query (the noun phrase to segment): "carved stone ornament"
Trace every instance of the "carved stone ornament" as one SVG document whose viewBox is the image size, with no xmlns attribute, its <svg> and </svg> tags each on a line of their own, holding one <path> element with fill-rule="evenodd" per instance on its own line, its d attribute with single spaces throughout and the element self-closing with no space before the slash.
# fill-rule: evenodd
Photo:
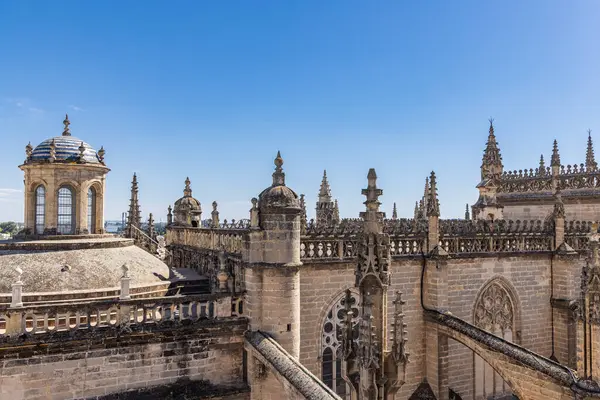
<svg viewBox="0 0 600 400">
<path fill-rule="evenodd" d="M 513 310 L 511 301 L 509 296 L 505 289 L 495 282 L 485 289 L 478 301 L 475 308 L 475 325 L 485 330 L 494 331 L 497 326 L 503 331 L 513 328 Z"/>
</svg>

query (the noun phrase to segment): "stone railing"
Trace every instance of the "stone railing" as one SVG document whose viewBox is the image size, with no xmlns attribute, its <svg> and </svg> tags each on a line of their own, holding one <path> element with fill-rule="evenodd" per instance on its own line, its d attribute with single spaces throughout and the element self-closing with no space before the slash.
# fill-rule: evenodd
<svg viewBox="0 0 600 400">
<path fill-rule="evenodd" d="M 244 230 L 250 228 L 250 219 L 243 219 L 237 220 L 233 219 L 230 221 L 226 220 L 226 219 L 218 223 L 218 227 L 213 226 L 213 222 L 210 218 L 206 220 L 202 220 L 201 224 L 202 228 L 217 229 L 228 229 L 232 230 L 233 229 Z"/>
<path fill-rule="evenodd" d="M 445 219 L 440 219 L 439 223 L 441 236 L 471 236 L 479 234 L 486 235 L 513 234 L 554 234 L 554 226 L 552 221 L 530 220 L 498 220 L 493 222 L 484 220 Z"/>
<path fill-rule="evenodd" d="M 553 235 L 545 234 L 512 234 L 510 235 L 483 235 L 472 237 L 442 237 L 439 244 L 446 252 L 451 254 L 462 253 L 494 253 L 519 252 L 553 251 L 554 239 Z"/>
<path fill-rule="evenodd" d="M 159 243 L 148 235 L 148 234 L 134 225 L 129 225 L 126 236 L 133 239 L 135 244 L 153 254 L 156 254 L 159 246 Z"/>
<path fill-rule="evenodd" d="M 600 188 L 600 171 L 596 168 L 587 168 L 584 164 L 561 165 L 558 176 L 553 176 L 551 168 L 547 167 L 544 169 L 528 169 L 522 170 L 506 171 L 501 175 L 498 190 L 499 193 L 529 192 L 553 191 L 553 181 L 556 180 L 558 185 L 562 190 L 577 189 L 585 188 L 590 189 Z"/>
<path fill-rule="evenodd" d="M 54 305 L 45 305 L 10 307 L 0 308 L 0 341 L 5 337 L 26 334 L 37 335 L 47 333 L 80 331 L 84 330 L 91 331 L 99 329 L 116 328 L 123 330 L 142 330 L 148 326 L 168 325 L 192 323 L 200 320 L 239 317 L 243 316 L 243 298 L 233 298 L 229 295 L 195 295 L 142 299 L 115 300 Z"/>
<path fill-rule="evenodd" d="M 167 241 L 167 245 L 175 245 L 186 246 L 210 250 L 224 251 L 228 253 L 241 254 L 247 230 L 242 229 L 198 228 L 170 226 L 168 229 Z"/>
</svg>

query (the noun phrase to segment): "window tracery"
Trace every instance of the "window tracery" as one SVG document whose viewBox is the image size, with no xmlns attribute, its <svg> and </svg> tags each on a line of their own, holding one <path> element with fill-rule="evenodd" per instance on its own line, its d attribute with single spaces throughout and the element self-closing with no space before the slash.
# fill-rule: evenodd
<svg viewBox="0 0 600 400">
<path fill-rule="evenodd" d="M 492 282 L 483 291 L 480 295 L 475 305 L 474 320 L 474 325 L 508 341 L 512 341 L 514 336 L 515 326 L 514 309 L 513 302 L 509 293 L 500 282 Z M 480 357 L 474 353 L 475 383 L 474 381 L 475 399 L 489 399 L 502 398 L 510 393 L 510 388 L 493 368 Z"/>
<path fill-rule="evenodd" d="M 322 379 L 325 384 L 343 398 L 350 398 L 350 391 L 344 379 L 342 345 L 343 328 L 345 321 L 345 295 L 341 294 L 336 300 L 326 316 L 322 328 L 322 347 L 321 351 L 322 359 Z M 352 292 L 351 300 L 351 304 L 353 315 L 352 322 L 354 342 L 357 343 L 358 337 L 358 327 L 359 307 L 358 294 Z"/>
</svg>

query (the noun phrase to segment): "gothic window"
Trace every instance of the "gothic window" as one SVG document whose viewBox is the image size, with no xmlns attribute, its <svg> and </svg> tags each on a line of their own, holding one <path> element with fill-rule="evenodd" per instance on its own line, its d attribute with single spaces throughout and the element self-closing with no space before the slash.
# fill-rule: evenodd
<svg viewBox="0 0 600 400">
<path fill-rule="evenodd" d="M 88 229 L 91 234 L 95 233 L 96 229 L 96 190 L 91 187 L 88 190 Z"/>
<path fill-rule="evenodd" d="M 350 390 L 347 384 L 343 378 L 342 337 L 343 331 L 343 324 L 345 320 L 345 294 L 342 294 L 334 303 L 333 307 L 329 311 L 325 318 L 322 330 L 322 379 L 325 384 L 343 398 L 350 399 Z M 353 319 L 353 326 L 354 340 L 358 340 L 358 294 L 352 293 L 351 301 L 354 318 Z"/>
<path fill-rule="evenodd" d="M 57 232 L 60 234 L 74 234 L 75 223 L 75 206 L 73 190 L 69 187 L 63 186 L 58 191 L 58 219 Z"/>
<path fill-rule="evenodd" d="M 35 193 L 35 234 L 44 234 L 45 224 L 45 187 L 41 185 L 36 188 Z"/>
<path fill-rule="evenodd" d="M 492 282 L 483 291 L 480 295 L 475 305 L 474 324 L 480 328 L 492 333 L 508 341 L 512 341 L 515 328 L 513 303 L 509 294 L 505 288 L 498 282 Z M 480 357 L 474 353 L 475 383 L 474 381 L 475 399 L 491 399 L 502 398 L 506 396 L 510 393 L 510 388 L 493 368 Z"/>
</svg>

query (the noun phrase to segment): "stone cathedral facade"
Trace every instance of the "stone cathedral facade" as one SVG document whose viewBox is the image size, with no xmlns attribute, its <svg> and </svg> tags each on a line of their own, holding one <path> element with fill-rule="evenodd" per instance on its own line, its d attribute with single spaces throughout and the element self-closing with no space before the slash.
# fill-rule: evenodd
<svg viewBox="0 0 600 400">
<path fill-rule="evenodd" d="M 248 219 L 230 221 L 219 214 L 217 199 L 185 179 L 182 196 L 169 206 L 166 237 L 155 235 L 152 215 L 142 217 L 144 176 L 133 175 L 126 229 L 121 237 L 103 232 L 103 209 L 108 171 L 104 148 L 97 151 L 70 133 L 70 120 L 65 117 L 63 134 L 26 149 L 26 158 L 20 168 L 25 175 L 25 228 L 15 240 L 0 243 L 0 399 L 225 399 L 229 400 L 322 399 L 376 400 L 407 399 L 600 399 L 600 186 L 600 171 L 595 160 L 592 139 L 589 134 L 584 164 L 562 165 L 556 140 L 547 167 L 542 156 L 536 169 L 506 170 L 491 121 L 484 150 L 478 199 L 466 208 L 463 219 L 444 219 L 434 171 L 426 178 L 425 190 L 411 217 L 399 217 L 395 205 L 389 219 L 380 207 L 385 189 L 378 187 L 378 170 L 366 171 L 364 211 L 354 218 L 341 218 L 325 171 L 318 192 L 315 220 L 308 220 L 305 196 L 294 191 L 285 176 L 283 156 L 277 152 L 272 175 L 249 201 Z M 204 219 L 203 200 L 211 203 Z"/>
</svg>

